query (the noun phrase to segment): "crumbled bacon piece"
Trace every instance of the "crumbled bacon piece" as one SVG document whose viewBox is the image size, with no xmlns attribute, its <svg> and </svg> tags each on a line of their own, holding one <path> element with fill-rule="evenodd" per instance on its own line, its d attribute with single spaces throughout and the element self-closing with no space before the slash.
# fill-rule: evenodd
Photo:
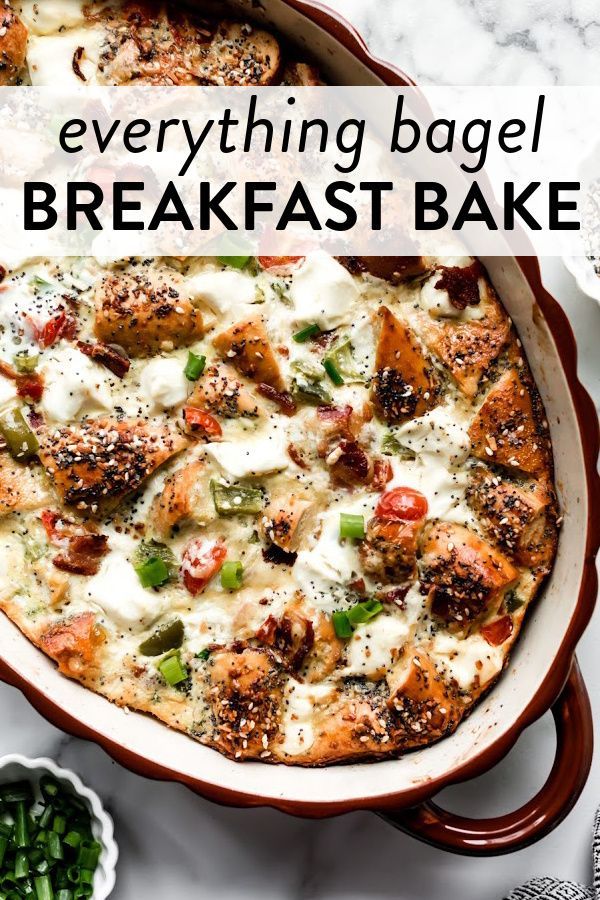
<svg viewBox="0 0 600 900">
<path fill-rule="evenodd" d="M 308 469 L 308 465 L 306 460 L 301 451 L 294 443 L 290 443 L 287 448 L 288 454 L 294 463 L 300 468 L 304 470 Z"/>
<path fill-rule="evenodd" d="M 131 364 L 129 358 L 124 351 L 120 351 L 113 347 L 107 344 L 78 341 L 76 347 L 83 353 L 106 368 L 119 378 L 123 378 L 129 370 Z"/>
<path fill-rule="evenodd" d="M 334 480 L 348 485 L 365 484 L 369 481 L 372 475 L 372 466 L 368 456 L 356 441 L 342 440 L 338 446 L 331 453 L 327 459 Z"/>
<path fill-rule="evenodd" d="M 385 459 L 375 459 L 373 466 L 373 478 L 371 484 L 373 490 L 378 491 L 383 490 L 388 482 L 392 480 L 393 476 L 393 469 L 389 460 Z"/>
<path fill-rule="evenodd" d="M 438 290 L 445 290 L 448 294 L 450 302 L 456 309 L 463 310 L 468 306 L 477 306 L 480 301 L 479 286 L 478 281 L 483 274 L 481 264 L 476 260 L 468 267 L 450 267 L 440 266 L 438 270 L 442 273 L 440 278 L 433 287 Z"/>
<path fill-rule="evenodd" d="M 17 395 L 22 398 L 29 398 L 35 402 L 39 402 L 42 398 L 44 387 L 44 381 L 41 375 L 34 373 L 17 377 Z"/>
<path fill-rule="evenodd" d="M 41 512 L 41 520 L 49 541 L 62 551 L 51 560 L 56 568 L 75 574 L 90 576 L 98 573 L 100 560 L 108 551 L 108 540 L 107 536 L 90 531 L 72 520 L 64 517 L 59 512 L 46 509 Z"/>
<path fill-rule="evenodd" d="M 287 416 L 292 416 L 297 412 L 297 407 L 290 393 L 286 391 L 279 391 L 270 385 L 264 383 L 260 383 L 257 388 L 257 392 L 262 396 L 272 401 L 277 404 L 283 414 Z"/>
<path fill-rule="evenodd" d="M 73 54 L 72 61 L 72 67 L 75 75 L 83 81 L 86 82 L 86 79 L 79 65 L 83 56 L 84 50 L 84 46 L 80 46 L 75 49 Z"/>
<path fill-rule="evenodd" d="M 260 627 L 256 633 L 256 639 L 270 647 L 286 667 L 293 672 L 298 672 L 306 656 L 314 646 L 314 629 L 311 621 L 301 616 L 284 614 L 279 620 L 270 615 Z"/>
<path fill-rule="evenodd" d="M 63 310 L 52 317 L 45 323 L 42 326 L 29 316 L 29 322 L 33 330 L 34 338 L 42 349 L 46 349 L 62 338 L 71 339 L 75 337 L 77 330 L 77 324 L 75 319 Z"/>
</svg>

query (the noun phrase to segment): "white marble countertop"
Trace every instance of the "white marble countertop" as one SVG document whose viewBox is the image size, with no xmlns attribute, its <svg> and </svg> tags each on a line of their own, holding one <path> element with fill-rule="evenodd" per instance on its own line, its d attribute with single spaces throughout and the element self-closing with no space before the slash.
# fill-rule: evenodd
<svg viewBox="0 0 600 900">
<path fill-rule="evenodd" d="M 114 900 L 162 900 L 176 896 L 200 898 L 342 898 L 346 900 L 386 897 L 408 900 L 501 900 L 511 887 L 541 873 L 584 882 L 591 882 L 590 836 L 594 810 L 600 802 L 600 753 L 596 757 L 587 787 L 567 820 L 541 843 L 509 857 L 481 860 L 460 858 L 426 847 L 387 826 L 373 814 L 360 813 L 326 821 L 302 821 L 271 810 L 240 810 L 221 808 L 197 797 L 178 785 L 149 782 L 124 770 L 95 745 L 69 738 L 44 721 L 14 689 L 0 684 L 0 753 L 45 754 L 72 768 L 103 797 L 114 816 L 121 854 Z M 420 81 L 434 83 L 551 83 L 580 84 L 600 81 L 600 20 L 596 0 L 411 0 L 327 0 L 356 25 L 375 52 L 399 65 Z M 555 745 L 552 719 L 549 714 L 527 730 L 508 757 L 491 772 L 469 784 L 448 789 L 442 796 L 443 804 L 469 815 L 493 815 L 516 808 L 537 791 L 550 768 Z M 578 340 L 581 379 L 600 402 L 600 307 L 579 293 L 558 259 L 543 260 L 544 282 L 566 308 Z M 578 654 L 597 719 L 600 723 L 600 619 L 597 615 L 581 642 Z"/>
</svg>

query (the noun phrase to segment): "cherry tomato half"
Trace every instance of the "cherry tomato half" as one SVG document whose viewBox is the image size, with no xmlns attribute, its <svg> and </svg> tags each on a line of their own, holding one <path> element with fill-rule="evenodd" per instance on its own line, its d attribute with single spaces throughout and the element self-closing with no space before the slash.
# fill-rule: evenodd
<svg viewBox="0 0 600 900">
<path fill-rule="evenodd" d="M 380 498 L 375 511 L 377 517 L 399 521 L 415 521 L 425 517 L 428 511 L 428 503 L 426 497 L 418 491 L 409 487 L 398 487 L 384 493 Z"/>
<path fill-rule="evenodd" d="M 287 270 L 292 266 L 304 259 L 304 256 L 259 256 L 258 259 L 262 268 L 268 270 Z"/>
<path fill-rule="evenodd" d="M 227 554 L 226 547 L 222 541 L 199 538 L 191 541 L 185 549 L 182 560 L 181 573 L 185 587 L 191 594 L 195 595 L 202 591 L 215 574 L 220 570 Z"/>
<path fill-rule="evenodd" d="M 220 424 L 214 417 L 205 411 L 195 407 L 188 406 L 184 408 L 184 414 L 185 422 L 193 429 L 197 428 L 201 430 L 209 437 L 222 437 L 222 430 Z"/>
<path fill-rule="evenodd" d="M 481 634 L 488 643 L 492 646 L 498 646 L 504 643 L 510 636 L 513 630 L 513 622 L 511 616 L 507 615 L 486 625 L 481 628 Z"/>
</svg>

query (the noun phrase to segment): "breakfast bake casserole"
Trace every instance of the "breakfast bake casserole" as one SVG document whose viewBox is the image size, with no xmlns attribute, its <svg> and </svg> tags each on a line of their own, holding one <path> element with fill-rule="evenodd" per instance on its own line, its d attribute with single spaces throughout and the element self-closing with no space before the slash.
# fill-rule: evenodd
<svg viewBox="0 0 600 900">
<path fill-rule="evenodd" d="M 71 677 L 123 706 L 143 710 L 232 758 L 310 765 L 397 755 L 450 734 L 503 669 L 529 606 L 552 567 L 558 534 L 549 427 L 517 334 L 480 262 L 469 257 L 332 257 L 318 250 L 307 257 L 102 259 L 30 259 L 3 273 L 0 297 L 0 605 L 21 630 Z M 0 15 L 0 84 L 320 84 L 316 68 L 296 59 L 277 37 L 250 24 L 192 17 L 146 4 L 84 4 L 71 0 L 6 5 Z"/>
</svg>

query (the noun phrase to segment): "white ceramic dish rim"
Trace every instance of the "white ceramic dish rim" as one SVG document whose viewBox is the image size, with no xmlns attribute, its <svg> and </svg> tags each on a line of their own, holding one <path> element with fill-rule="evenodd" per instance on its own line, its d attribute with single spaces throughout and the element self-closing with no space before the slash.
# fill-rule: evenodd
<svg viewBox="0 0 600 900">
<path fill-rule="evenodd" d="M 75 794 L 84 800 L 88 806 L 92 817 L 92 831 L 94 838 L 102 844 L 102 850 L 94 878 L 93 900 L 107 900 L 115 885 L 118 847 L 114 838 L 114 826 L 112 818 L 106 811 L 98 795 L 83 783 L 78 775 L 73 771 L 60 766 L 51 759 L 46 757 L 30 758 L 20 754 L 10 754 L 0 757 L 0 784 L 6 783 L 5 772 L 11 766 L 20 770 L 23 774 L 14 776 L 16 780 L 20 777 L 37 784 L 42 776 L 49 774 L 61 782 L 69 785 Z"/>
</svg>

